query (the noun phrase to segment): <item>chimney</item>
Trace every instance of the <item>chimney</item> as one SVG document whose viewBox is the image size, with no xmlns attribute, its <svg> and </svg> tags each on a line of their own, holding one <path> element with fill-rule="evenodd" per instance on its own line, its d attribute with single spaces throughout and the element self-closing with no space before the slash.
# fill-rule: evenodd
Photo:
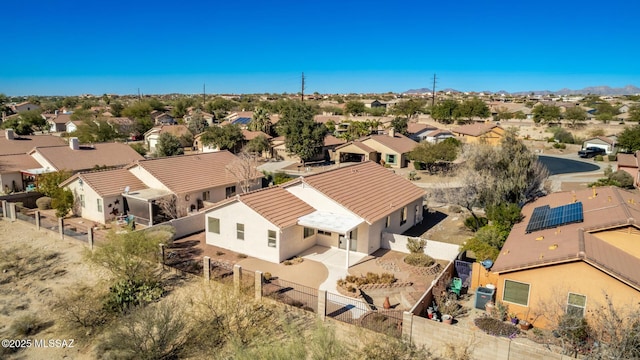
<svg viewBox="0 0 640 360">
<path fill-rule="evenodd" d="M 55 110 L 55 112 L 54 112 L 56 119 L 58 116 L 59 110 Z"/>
<path fill-rule="evenodd" d="M 395 137 L 395 130 L 393 127 L 389 129 L 389 131 L 388 135 L 391 137 Z"/>
<path fill-rule="evenodd" d="M 79 150 L 79 141 L 77 137 L 71 137 L 69 140 L 69 145 L 72 150 Z"/>
<path fill-rule="evenodd" d="M 6 132 L 6 138 L 9 140 L 14 140 L 14 130 L 12 129 L 6 129 L 5 134 Z"/>
</svg>

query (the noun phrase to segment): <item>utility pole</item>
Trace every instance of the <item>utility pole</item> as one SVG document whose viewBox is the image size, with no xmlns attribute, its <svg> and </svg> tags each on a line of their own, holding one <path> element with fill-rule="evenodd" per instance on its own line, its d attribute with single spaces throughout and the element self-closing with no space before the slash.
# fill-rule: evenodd
<svg viewBox="0 0 640 360">
<path fill-rule="evenodd" d="M 203 111 L 204 111 L 206 103 L 206 84 L 203 84 Z"/>
<path fill-rule="evenodd" d="M 433 81 L 432 98 L 432 103 L 431 105 L 432 109 L 435 103 L 435 99 L 436 95 L 435 91 L 436 85 L 436 74 L 434 73 Z"/>
<path fill-rule="evenodd" d="M 304 72 L 302 72 L 301 83 L 301 101 L 304 101 L 304 97 L 305 83 L 305 79 Z"/>
<path fill-rule="evenodd" d="M 140 87 L 139 89 L 138 87 L 138 96 L 140 102 L 141 100 Z"/>
</svg>

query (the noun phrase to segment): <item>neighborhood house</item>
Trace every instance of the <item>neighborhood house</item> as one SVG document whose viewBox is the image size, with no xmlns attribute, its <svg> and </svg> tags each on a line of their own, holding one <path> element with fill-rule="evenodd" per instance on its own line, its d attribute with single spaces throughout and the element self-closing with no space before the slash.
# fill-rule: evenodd
<svg viewBox="0 0 640 360">
<path fill-rule="evenodd" d="M 423 199 L 424 191 L 402 177 L 373 162 L 365 162 L 312 175 L 301 177 L 281 185 L 244 194 L 237 195 L 217 204 L 206 212 L 206 243 L 275 263 L 288 259 L 315 245 L 347 250 L 347 267 L 349 263 L 348 252 L 370 254 L 381 248 L 382 232 L 402 233 L 423 219 Z"/>
</svg>

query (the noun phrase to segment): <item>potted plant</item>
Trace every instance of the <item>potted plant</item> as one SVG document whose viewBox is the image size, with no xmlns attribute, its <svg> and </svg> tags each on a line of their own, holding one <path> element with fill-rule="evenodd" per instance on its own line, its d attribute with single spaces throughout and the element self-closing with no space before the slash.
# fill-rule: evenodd
<svg viewBox="0 0 640 360">
<path fill-rule="evenodd" d="M 490 314 L 493 313 L 493 312 L 495 308 L 495 303 L 494 305 L 493 301 L 487 301 L 489 302 L 485 303 L 485 311 Z"/>
<path fill-rule="evenodd" d="M 510 321 L 513 325 L 517 325 L 519 322 L 519 320 L 516 314 L 514 313 L 510 313 L 509 315 Z"/>
<path fill-rule="evenodd" d="M 526 320 L 520 320 L 519 323 L 521 329 L 526 331 L 527 330 L 531 329 L 532 325 L 531 323 L 530 323 Z"/>
<path fill-rule="evenodd" d="M 453 316 L 452 316 L 448 314 L 443 314 L 442 317 L 442 322 L 445 324 L 449 324 L 450 326 L 453 322 Z"/>
</svg>

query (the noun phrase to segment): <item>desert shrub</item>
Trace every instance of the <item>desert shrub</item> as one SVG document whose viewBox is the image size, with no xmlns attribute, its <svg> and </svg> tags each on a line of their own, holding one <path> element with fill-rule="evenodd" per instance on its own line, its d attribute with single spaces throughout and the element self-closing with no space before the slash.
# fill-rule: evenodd
<svg viewBox="0 0 640 360">
<path fill-rule="evenodd" d="M 249 256 L 245 254 L 237 254 L 237 257 L 243 259 L 247 258 Z"/>
<path fill-rule="evenodd" d="M 448 208 L 450 212 L 455 213 L 460 213 L 462 212 L 462 208 L 458 205 L 450 205 Z"/>
<path fill-rule="evenodd" d="M 160 283 L 158 282 L 125 280 L 121 280 L 116 283 L 109 289 L 109 293 L 105 301 L 104 307 L 108 311 L 116 313 L 120 312 L 124 312 L 135 306 L 143 305 L 159 299 L 163 295 L 164 291 Z"/>
<path fill-rule="evenodd" d="M 15 336 L 19 336 L 24 337 L 37 334 L 43 328 L 43 324 L 38 317 L 32 314 L 28 314 L 19 317 L 13 321 L 10 327 L 10 332 Z"/>
<path fill-rule="evenodd" d="M 617 159 L 617 155 L 615 154 L 611 154 L 607 156 L 609 161 L 616 161 Z"/>
<path fill-rule="evenodd" d="M 272 274 L 269 272 L 265 272 L 263 275 L 263 277 L 265 282 L 269 282 L 272 278 Z"/>
<path fill-rule="evenodd" d="M 415 161 L 413 163 L 415 171 L 416 170 L 425 170 L 426 168 L 425 164 L 421 162 Z"/>
<path fill-rule="evenodd" d="M 476 218 L 472 216 L 465 218 L 464 224 L 468 229 L 474 232 L 476 232 L 482 227 L 488 224 L 488 219 L 484 217 L 480 217 Z"/>
<path fill-rule="evenodd" d="M 587 340 L 591 336 L 592 330 L 584 317 L 566 313 L 560 317 L 555 333 L 568 343 L 574 356 L 583 351 L 586 350 Z"/>
<path fill-rule="evenodd" d="M 426 240 L 418 238 L 408 238 L 407 244 L 406 246 L 410 253 L 413 254 L 418 253 L 422 253 L 424 252 L 424 248 L 426 245 Z"/>
<path fill-rule="evenodd" d="M 483 317 L 477 318 L 473 321 L 475 325 L 486 333 L 490 335 L 506 337 L 514 337 L 521 332 L 518 328 L 512 324 L 504 322 L 498 319 L 492 317 L 488 317 Z"/>
<path fill-rule="evenodd" d="M 596 155 L 594 158 L 595 161 L 603 161 L 604 159 L 602 155 Z"/>
<path fill-rule="evenodd" d="M 413 253 L 408 255 L 407 255 L 404 260 L 407 264 L 414 266 L 423 267 L 427 267 L 433 265 L 436 261 L 431 257 L 423 253 Z"/>
<path fill-rule="evenodd" d="M 46 210 L 51 209 L 51 204 L 52 200 L 50 197 L 44 196 L 45 197 L 41 197 L 36 200 L 36 205 L 39 210 Z"/>
<path fill-rule="evenodd" d="M 375 360 L 384 360 L 388 359 L 401 360 L 424 359 L 430 359 L 434 357 L 423 347 L 418 347 L 405 339 L 399 339 L 391 337 L 386 337 L 383 342 L 376 338 L 363 345 L 359 355 L 357 358 Z"/>
<path fill-rule="evenodd" d="M 221 256 L 225 254 L 223 251 L 218 250 L 217 252 L 216 250 L 216 255 L 219 256 Z"/>
<path fill-rule="evenodd" d="M 121 359 L 179 359 L 189 338 L 189 327 L 185 315 L 180 309 L 180 304 L 164 303 L 159 303 L 154 306 L 137 309 L 121 320 L 120 325 L 108 333 L 100 342 L 96 350 L 100 358 Z"/>
<path fill-rule="evenodd" d="M 364 276 L 347 275 L 345 279 L 338 280 L 338 285 L 342 286 L 347 285 L 347 287 L 354 285 L 357 287 L 364 285 L 371 284 L 391 284 L 397 281 L 393 274 L 389 273 L 384 273 L 380 274 L 369 272 Z"/>
<path fill-rule="evenodd" d="M 562 143 L 554 143 L 553 147 L 557 149 L 566 149 L 566 144 Z"/>
<path fill-rule="evenodd" d="M 67 291 L 65 296 L 59 298 L 54 308 L 59 318 L 67 328 L 75 332 L 82 331 L 89 333 L 107 323 L 109 315 L 102 305 L 106 296 L 106 292 L 99 286 L 90 287 L 81 284 L 77 284 L 71 289 Z M 78 335 L 83 333 L 77 332 Z"/>
</svg>

